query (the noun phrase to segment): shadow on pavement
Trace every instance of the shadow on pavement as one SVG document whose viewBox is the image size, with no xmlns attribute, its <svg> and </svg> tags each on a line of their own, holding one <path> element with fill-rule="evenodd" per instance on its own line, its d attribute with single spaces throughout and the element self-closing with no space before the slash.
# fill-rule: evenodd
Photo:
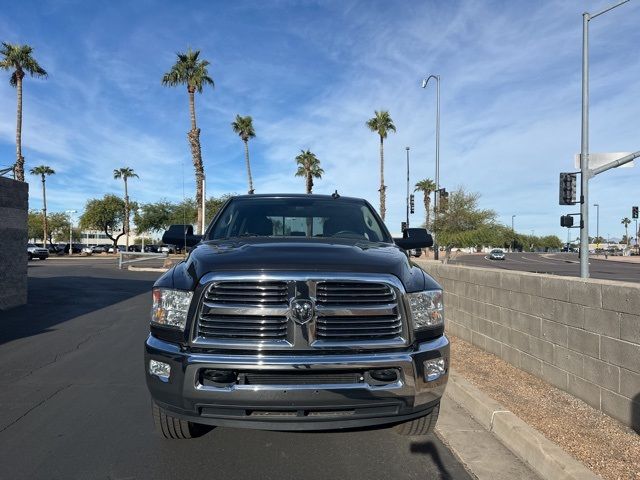
<svg viewBox="0 0 640 480">
<path fill-rule="evenodd" d="M 453 479 L 453 478 L 448 471 L 438 452 L 436 445 L 433 441 L 425 441 L 423 442 L 413 442 L 410 447 L 411 453 L 418 453 L 427 455 L 431 457 L 431 461 L 436 465 L 440 473 L 443 480 Z"/>
<path fill-rule="evenodd" d="M 121 278 L 110 278 L 91 276 L 71 276 L 37 277 L 30 276 L 28 282 L 28 304 L 6 311 L 0 312 L 0 345 L 19 338 L 27 337 L 47 331 L 51 327 L 85 314 L 123 301 L 127 299 L 150 291 L 154 280 L 145 280 Z"/>
</svg>

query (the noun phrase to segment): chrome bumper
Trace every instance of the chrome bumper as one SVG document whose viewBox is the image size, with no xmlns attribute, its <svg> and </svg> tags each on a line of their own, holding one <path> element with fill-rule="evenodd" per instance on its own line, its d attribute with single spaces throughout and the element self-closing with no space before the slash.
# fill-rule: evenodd
<svg viewBox="0 0 640 480">
<path fill-rule="evenodd" d="M 397 422 L 427 414 L 443 395 L 448 376 L 449 342 L 445 336 L 422 343 L 413 351 L 374 353 L 328 354 L 299 353 L 295 355 L 276 355 L 204 354 L 183 352 L 177 345 L 160 340 L 150 335 L 145 343 L 145 369 L 148 388 L 155 402 L 177 416 L 198 423 L 272 429 L 335 429 Z M 334 371 L 379 368 L 397 368 L 401 373 L 398 381 L 380 386 L 365 384 L 305 385 L 235 385 L 227 387 L 213 387 L 200 384 L 200 369 L 220 369 L 262 372 Z M 445 358 L 448 373 L 431 382 L 426 381 L 423 362 L 440 357 Z M 169 379 L 162 379 L 149 373 L 150 360 L 168 363 L 171 369 Z M 260 416 L 249 414 L 256 411 L 267 412 Z M 277 412 L 289 412 L 281 415 Z"/>
</svg>

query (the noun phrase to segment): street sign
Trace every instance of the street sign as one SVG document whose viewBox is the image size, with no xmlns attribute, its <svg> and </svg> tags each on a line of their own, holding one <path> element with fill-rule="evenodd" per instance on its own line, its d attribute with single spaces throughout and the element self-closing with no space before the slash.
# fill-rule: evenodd
<svg viewBox="0 0 640 480">
<path fill-rule="evenodd" d="M 613 161 L 631 154 L 632 152 L 611 152 L 607 153 L 589 153 L 589 163 L 588 167 L 591 169 L 595 169 Z M 576 154 L 574 157 L 574 165 L 576 169 L 580 169 L 580 154 Z M 634 166 L 634 162 L 632 161 L 616 168 L 629 168 Z"/>
</svg>

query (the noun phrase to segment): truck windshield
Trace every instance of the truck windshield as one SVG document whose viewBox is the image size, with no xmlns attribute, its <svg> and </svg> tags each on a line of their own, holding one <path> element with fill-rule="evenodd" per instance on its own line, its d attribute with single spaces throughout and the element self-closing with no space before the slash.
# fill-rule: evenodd
<svg viewBox="0 0 640 480">
<path fill-rule="evenodd" d="M 234 199 L 226 207 L 210 230 L 209 239 L 223 239 L 237 237 L 295 237 L 318 238 L 347 238 L 375 242 L 392 242 L 390 236 L 368 204 L 362 201 L 320 198 L 276 198 Z"/>
</svg>

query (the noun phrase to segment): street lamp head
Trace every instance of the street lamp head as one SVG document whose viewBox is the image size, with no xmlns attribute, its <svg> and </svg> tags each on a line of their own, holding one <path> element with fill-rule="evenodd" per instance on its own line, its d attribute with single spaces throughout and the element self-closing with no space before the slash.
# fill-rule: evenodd
<svg viewBox="0 0 640 480">
<path fill-rule="evenodd" d="M 406 147 L 405 147 L 408 152 L 410 149 L 410 147 L 408 146 Z"/>
<path fill-rule="evenodd" d="M 422 88 L 426 88 L 428 83 L 428 78 L 424 78 L 426 79 L 423 79 L 422 84 Z"/>
</svg>

